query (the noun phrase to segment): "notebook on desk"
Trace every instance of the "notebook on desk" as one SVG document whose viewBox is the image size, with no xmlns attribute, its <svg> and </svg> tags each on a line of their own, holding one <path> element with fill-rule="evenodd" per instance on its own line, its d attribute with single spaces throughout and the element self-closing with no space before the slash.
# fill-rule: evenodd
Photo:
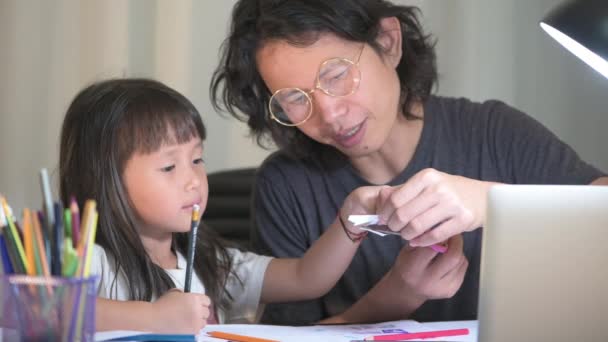
<svg viewBox="0 0 608 342">
<path fill-rule="evenodd" d="M 487 218 L 483 234 L 479 312 L 479 341 L 608 341 L 608 187 L 592 186 L 556 186 L 502 185 L 492 188 L 489 194 Z"/>
</svg>

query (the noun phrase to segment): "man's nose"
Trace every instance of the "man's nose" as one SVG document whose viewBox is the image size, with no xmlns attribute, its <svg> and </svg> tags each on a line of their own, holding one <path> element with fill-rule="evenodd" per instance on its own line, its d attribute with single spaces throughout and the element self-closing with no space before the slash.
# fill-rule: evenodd
<svg viewBox="0 0 608 342">
<path fill-rule="evenodd" d="M 333 125 L 337 121 L 339 117 L 343 116 L 347 111 L 347 106 L 346 102 L 340 97 L 336 97 L 326 94 L 322 91 L 318 91 L 313 94 L 314 109 L 316 114 L 323 123 L 329 125 Z"/>
</svg>

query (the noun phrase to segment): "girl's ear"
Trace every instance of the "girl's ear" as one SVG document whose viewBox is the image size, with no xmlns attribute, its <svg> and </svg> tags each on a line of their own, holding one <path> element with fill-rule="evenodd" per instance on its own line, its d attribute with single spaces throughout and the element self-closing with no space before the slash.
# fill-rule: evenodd
<svg viewBox="0 0 608 342">
<path fill-rule="evenodd" d="M 395 68 L 399 65 L 402 54 L 402 36 L 401 25 L 399 21 L 396 17 L 388 17 L 380 20 L 379 24 L 380 28 L 376 41 L 382 48 L 384 52 L 384 61 Z"/>
</svg>

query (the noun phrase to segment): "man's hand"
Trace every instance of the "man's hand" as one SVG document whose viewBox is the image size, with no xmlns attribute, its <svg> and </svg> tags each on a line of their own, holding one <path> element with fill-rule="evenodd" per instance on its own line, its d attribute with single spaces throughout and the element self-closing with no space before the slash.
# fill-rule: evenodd
<svg viewBox="0 0 608 342">
<path fill-rule="evenodd" d="M 376 211 L 380 218 L 380 222 L 387 224 L 392 231 L 400 231 L 403 238 L 410 241 L 410 246 L 428 246 L 443 242 L 452 236 L 468 231 L 474 230 L 482 225 L 485 217 L 485 212 L 487 192 L 493 183 L 480 181 L 458 176 L 451 175 L 432 169 L 426 169 L 416 174 L 404 184 L 394 187 L 385 187 L 380 190 Z"/>
<path fill-rule="evenodd" d="M 444 254 L 439 254 L 429 248 L 415 248 L 407 246 L 402 249 L 390 271 L 389 278 L 398 283 L 402 290 L 400 296 L 408 297 L 408 303 L 417 302 L 421 305 L 425 300 L 451 298 L 458 290 L 462 284 L 468 265 L 468 261 L 463 253 L 463 240 L 461 235 L 456 235 L 448 240 L 448 251 Z"/>
</svg>

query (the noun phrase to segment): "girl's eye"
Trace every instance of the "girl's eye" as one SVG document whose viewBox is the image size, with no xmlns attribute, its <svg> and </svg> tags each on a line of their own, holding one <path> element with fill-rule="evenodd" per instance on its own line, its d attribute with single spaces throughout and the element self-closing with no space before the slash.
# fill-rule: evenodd
<svg viewBox="0 0 608 342">
<path fill-rule="evenodd" d="M 193 163 L 196 164 L 204 164 L 204 159 L 202 158 L 198 158 L 194 160 Z"/>
<path fill-rule="evenodd" d="M 171 165 L 169 166 L 168 166 L 161 168 L 161 171 L 164 172 L 168 172 L 172 171 L 175 167 L 175 165 Z"/>
</svg>

